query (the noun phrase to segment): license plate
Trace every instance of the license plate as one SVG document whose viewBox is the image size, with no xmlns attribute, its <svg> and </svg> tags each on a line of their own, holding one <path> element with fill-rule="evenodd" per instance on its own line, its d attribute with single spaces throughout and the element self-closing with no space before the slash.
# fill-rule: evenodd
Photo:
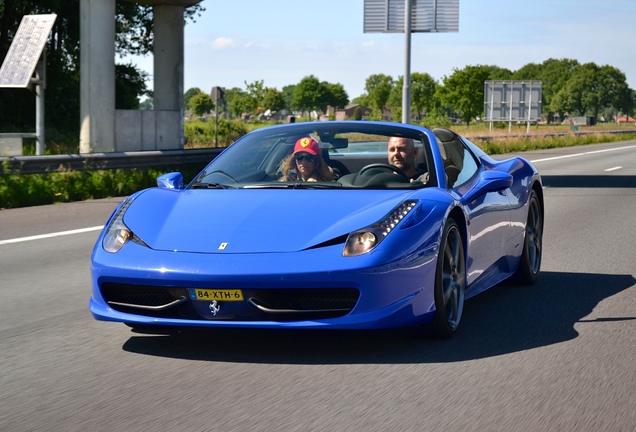
<svg viewBox="0 0 636 432">
<path fill-rule="evenodd" d="M 219 301 L 243 301 L 244 299 L 242 291 L 238 289 L 204 289 L 190 288 L 189 290 L 191 299 L 195 300 L 210 301 L 214 300 Z"/>
</svg>

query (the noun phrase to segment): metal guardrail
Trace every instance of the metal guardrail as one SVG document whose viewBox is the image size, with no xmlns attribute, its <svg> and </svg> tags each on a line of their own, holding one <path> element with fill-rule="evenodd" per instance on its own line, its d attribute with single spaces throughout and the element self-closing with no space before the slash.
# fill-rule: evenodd
<svg viewBox="0 0 636 432">
<path fill-rule="evenodd" d="M 207 163 L 217 156 L 224 148 L 214 148 L 210 149 L 174 150 L 84 154 L 31 156 L 4 157 L 0 166 L 0 173 L 12 173 L 27 174 L 57 172 L 76 170 L 91 170 L 164 166 L 198 163 Z"/>
<path fill-rule="evenodd" d="M 195 163 L 207 163 L 217 156 L 224 148 L 212 148 L 208 149 L 174 150 L 83 154 L 3 157 L 0 167 L 0 174 L 5 173 L 33 174 L 74 170 L 89 170 L 110 169 L 177 165 Z M 628 129 L 624 130 L 563 132 L 540 134 L 488 135 L 480 136 L 466 136 L 472 140 L 493 140 L 507 138 L 545 138 L 558 136 L 585 135 L 602 133 L 619 134 L 636 134 L 636 129 Z"/>
<path fill-rule="evenodd" d="M 574 135 L 575 136 L 601 134 L 636 134 L 636 129 L 628 129 L 624 130 L 604 130 L 568 132 L 557 132 L 541 134 L 515 134 L 495 135 L 473 136 L 465 135 L 468 139 L 483 140 L 491 140 L 511 138 L 538 138 L 561 137 Z"/>
</svg>

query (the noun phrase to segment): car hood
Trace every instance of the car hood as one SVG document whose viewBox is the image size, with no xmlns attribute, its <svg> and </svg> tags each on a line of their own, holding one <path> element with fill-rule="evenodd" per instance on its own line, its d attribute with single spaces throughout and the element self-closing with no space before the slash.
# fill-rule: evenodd
<svg viewBox="0 0 636 432">
<path fill-rule="evenodd" d="M 157 250 L 203 253 L 277 253 L 303 250 L 343 236 L 377 222 L 401 202 L 409 197 L 414 191 L 364 190 L 277 190 L 249 189 L 227 190 L 222 189 L 206 190 L 176 190 L 153 188 L 143 192 L 136 197 L 124 215 L 124 223 L 144 242 L 151 248 Z"/>
</svg>

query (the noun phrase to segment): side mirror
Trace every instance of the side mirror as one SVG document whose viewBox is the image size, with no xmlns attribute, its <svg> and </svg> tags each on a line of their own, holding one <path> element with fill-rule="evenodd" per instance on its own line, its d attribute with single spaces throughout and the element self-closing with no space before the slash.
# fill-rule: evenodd
<svg viewBox="0 0 636 432">
<path fill-rule="evenodd" d="M 162 175 L 157 178 L 157 183 L 158 187 L 162 188 L 173 189 L 184 189 L 184 184 L 183 175 L 179 172 L 173 172 Z"/>
<path fill-rule="evenodd" d="M 513 177 L 509 173 L 498 171 L 484 171 L 479 174 L 478 182 L 475 185 L 461 200 L 465 202 L 469 202 L 481 195 L 492 192 L 498 192 L 503 191 L 511 187 L 513 183 Z"/>
</svg>

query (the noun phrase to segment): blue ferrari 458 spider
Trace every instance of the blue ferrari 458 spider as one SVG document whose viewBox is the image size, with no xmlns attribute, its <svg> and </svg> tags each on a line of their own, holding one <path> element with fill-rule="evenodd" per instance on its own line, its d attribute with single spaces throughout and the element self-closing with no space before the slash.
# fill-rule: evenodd
<svg viewBox="0 0 636 432">
<path fill-rule="evenodd" d="M 340 121 L 299 123 L 268 127 L 249 133 L 228 147 L 186 186 L 181 173 L 170 173 L 157 178 L 158 187 L 142 190 L 125 199 L 110 217 L 92 253 L 92 296 L 89 309 L 97 320 L 121 322 L 139 330 L 160 332 L 187 327 L 335 329 L 373 329 L 409 326 L 440 337 L 451 337 L 459 327 L 465 300 L 512 276 L 518 284 L 534 284 L 540 273 L 544 213 L 542 186 L 538 171 L 522 157 L 496 161 L 468 140 L 448 129 L 430 129 L 397 123 Z"/>
</svg>

